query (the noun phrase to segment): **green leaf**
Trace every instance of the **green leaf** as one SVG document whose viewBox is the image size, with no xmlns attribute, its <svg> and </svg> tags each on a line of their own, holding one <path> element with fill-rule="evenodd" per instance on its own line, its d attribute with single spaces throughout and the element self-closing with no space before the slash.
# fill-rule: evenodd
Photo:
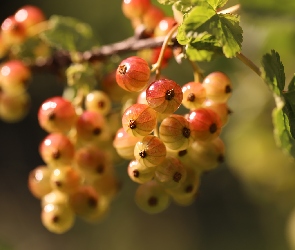
<svg viewBox="0 0 295 250">
<path fill-rule="evenodd" d="M 207 0 L 210 5 L 216 10 L 219 8 L 223 7 L 227 2 L 229 0 Z"/>
<path fill-rule="evenodd" d="M 288 86 L 288 90 L 290 91 L 295 90 L 295 73 L 294 75 L 290 82 Z"/>
<path fill-rule="evenodd" d="M 186 53 L 190 60 L 193 61 L 211 61 L 213 56 L 214 56 L 214 52 L 213 52 L 209 50 L 205 50 L 195 49 L 193 46 L 189 45 L 188 46 L 186 50 Z"/>
<path fill-rule="evenodd" d="M 262 61 L 261 75 L 264 80 L 268 85 L 273 92 L 277 95 L 280 96 L 284 89 L 285 85 L 285 78 L 284 67 L 281 61 L 280 62 L 280 57 L 278 53 L 272 49 L 271 53 L 268 53 L 263 56 Z"/>
<path fill-rule="evenodd" d="M 98 43 L 94 37 L 93 32 L 90 26 L 74 18 L 54 15 L 49 20 L 49 28 L 40 34 L 40 37 L 50 44 L 50 45 L 54 47 L 72 52 L 79 51 L 83 51 L 91 49 L 93 47 L 98 45 Z"/>
</svg>

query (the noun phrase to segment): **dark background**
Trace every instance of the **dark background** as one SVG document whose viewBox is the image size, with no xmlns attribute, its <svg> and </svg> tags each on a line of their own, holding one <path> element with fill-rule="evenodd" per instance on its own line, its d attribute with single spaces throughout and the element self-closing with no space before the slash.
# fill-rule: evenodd
<svg viewBox="0 0 295 250">
<path fill-rule="evenodd" d="M 288 250 L 293 238 L 288 238 L 288 217 L 293 208 L 295 199 L 295 178 L 294 165 L 275 147 L 272 135 L 271 112 L 274 104 L 268 89 L 256 75 L 235 59 L 230 60 L 221 58 L 211 63 L 201 64 L 205 71 L 223 70 L 231 77 L 235 90 L 230 104 L 234 112 L 222 135 L 227 147 L 227 162 L 211 172 L 203 176 L 199 194 L 195 203 L 188 207 L 180 207 L 173 204 L 163 213 L 156 215 L 147 215 L 136 207 L 133 198 L 136 185 L 128 179 L 125 168 L 121 166 L 117 168 L 119 176 L 123 183 L 123 189 L 113 204 L 108 218 L 96 225 L 87 224 L 77 218 L 74 228 L 63 235 L 56 235 L 49 232 L 42 226 L 40 219 L 40 202 L 31 195 L 27 187 L 28 173 L 37 166 L 43 163 L 38 153 L 39 144 L 46 134 L 38 125 L 37 111 L 41 103 L 48 97 L 62 94 L 62 85 L 51 74 L 36 74 L 28 90 L 32 99 L 31 111 L 23 121 L 15 124 L 8 124 L 0 121 L 0 250 L 63 250 L 122 249 L 189 250 L 214 250 L 218 249 L 235 250 Z M 276 5 L 271 6 L 267 4 L 260 6 L 245 3 L 242 13 L 242 25 L 245 31 L 244 52 L 258 64 L 262 54 L 271 48 L 275 48 L 282 53 L 282 58 L 286 63 L 286 71 L 290 78 L 294 61 L 294 20 L 292 16 L 281 14 L 289 12 L 290 8 L 274 12 Z M 73 16 L 92 25 L 102 44 L 113 43 L 133 34 L 129 23 L 121 13 L 121 2 L 117 0 L 101 1 L 86 0 L 46 1 L 26 1 L 14 0 L 0 3 L 0 18 L 1 22 L 23 5 L 32 4 L 41 7 L 48 17 L 54 14 Z M 178 65 L 174 61 L 164 72 L 181 84 L 191 80 L 192 75 L 188 65 Z"/>
</svg>

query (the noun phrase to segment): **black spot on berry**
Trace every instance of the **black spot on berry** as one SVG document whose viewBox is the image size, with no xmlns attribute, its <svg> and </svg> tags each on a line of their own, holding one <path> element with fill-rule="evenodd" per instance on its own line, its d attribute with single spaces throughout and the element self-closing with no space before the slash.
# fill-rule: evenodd
<svg viewBox="0 0 295 250">
<path fill-rule="evenodd" d="M 151 206 L 156 206 L 158 203 L 158 199 L 155 197 L 153 196 L 149 198 L 148 201 L 148 205 Z"/>
<path fill-rule="evenodd" d="M 135 129 L 136 127 L 136 122 L 135 121 L 131 119 L 130 121 L 129 119 L 129 125 L 130 129 Z"/>
<path fill-rule="evenodd" d="M 190 132 L 191 132 L 189 128 L 185 127 L 182 129 L 182 133 L 185 138 L 189 138 L 190 136 Z"/>
<path fill-rule="evenodd" d="M 182 174 L 178 172 L 176 172 L 173 176 L 173 180 L 178 183 L 181 179 L 182 178 Z"/>
<path fill-rule="evenodd" d="M 187 97 L 187 101 L 192 102 L 194 102 L 195 99 L 195 95 L 192 93 L 190 93 Z"/>
<path fill-rule="evenodd" d="M 209 130 L 211 134 L 215 133 L 217 131 L 217 127 L 216 123 L 214 123 L 210 125 Z"/>
<path fill-rule="evenodd" d="M 165 99 L 169 101 L 173 99 L 175 95 L 175 93 L 173 89 L 169 90 L 167 90 L 165 94 Z"/>
</svg>

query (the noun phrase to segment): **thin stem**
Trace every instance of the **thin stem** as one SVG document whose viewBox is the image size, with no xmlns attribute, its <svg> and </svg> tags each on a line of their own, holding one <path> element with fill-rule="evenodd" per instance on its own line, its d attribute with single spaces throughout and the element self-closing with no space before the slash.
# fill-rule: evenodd
<svg viewBox="0 0 295 250">
<path fill-rule="evenodd" d="M 256 65 L 249 59 L 243 54 L 241 53 L 237 53 L 237 58 L 241 61 L 251 69 L 259 76 L 261 77 L 261 72 L 258 66 Z"/>
<path fill-rule="evenodd" d="M 203 79 L 204 78 L 202 70 L 200 68 L 196 62 L 189 60 L 190 63 L 193 69 L 194 79 L 195 82 L 201 82 Z"/>
<path fill-rule="evenodd" d="M 150 71 L 155 72 L 156 70 L 157 76 L 160 72 L 160 69 L 164 55 L 165 51 L 168 46 L 169 42 L 170 42 L 173 35 L 175 33 L 179 26 L 177 25 L 175 25 L 169 32 L 165 37 L 165 38 L 162 45 L 160 53 L 158 59 L 156 63 L 152 65 L 152 70 Z"/>
</svg>

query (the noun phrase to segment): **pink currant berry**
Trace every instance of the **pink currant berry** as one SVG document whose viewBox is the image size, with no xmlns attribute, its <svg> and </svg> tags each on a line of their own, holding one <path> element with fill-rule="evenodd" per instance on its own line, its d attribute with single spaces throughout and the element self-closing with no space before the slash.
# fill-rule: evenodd
<svg viewBox="0 0 295 250">
<path fill-rule="evenodd" d="M 26 38 L 26 32 L 25 28 L 22 23 L 20 23 L 16 21 L 14 16 L 9 16 L 11 17 L 6 18 L 1 25 L 1 34 L 4 41 L 7 45 L 19 44 L 23 42 Z"/>
<path fill-rule="evenodd" d="M 151 133 L 154 129 L 156 125 L 157 121 L 157 116 L 155 111 L 147 105 L 143 104 L 133 104 L 133 105 L 126 109 L 122 117 L 122 125 L 125 131 L 132 136 L 141 137 L 145 136 Z"/>
<path fill-rule="evenodd" d="M 77 136 L 78 140 L 82 142 L 86 142 L 95 141 L 101 139 L 105 130 L 105 119 L 103 115 L 97 112 L 93 111 L 84 111 L 79 117 L 76 124 Z"/>
<path fill-rule="evenodd" d="M 150 0 L 123 0 L 122 3 L 122 9 L 123 13 L 127 18 L 132 19 L 136 18 L 140 18 L 143 14 L 151 5 L 151 4 Z"/>
<path fill-rule="evenodd" d="M 51 167 L 57 167 L 67 165 L 71 165 L 74 156 L 74 152 L 75 152 L 74 146 L 70 140 L 69 141 L 68 137 L 60 133 L 52 133 L 48 135 L 47 135 L 41 143 L 39 149 L 40 154 L 43 160 Z"/>
<path fill-rule="evenodd" d="M 166 156 L 166 148 L 164 144 L 158 137 L 151 135 L 147 135 L 140 141 L 136 143 L 134 150 L 134 155 L 136 160 L 141 164 L 147 167 L 153 167 L 160 164 L 165 160 Z"/>
<path fill-rule="evenodd" d="M 39 123 L 42 128 L 48 132 L 57 132 L 66 133 L 75 125 L 77 118 L 76 112 L 74 107 L 71 102 L 62 97 L 58 96 L 56 97 L 52 97 L 43 102 L 39 109 L 38 116 Z"/>
<path fill-rule="evenodd" d="M 52 191 L 52 188 L 50 184 L 50 178 L 52 170 L 46 166 L 42 165 L 37 167 L 30 172 L 28 180 L 28 185 L 29 189 L 34 196 L 39 199 L 40 199 L 44 196 Z"/>
<path fill-rule="evenodd" d="M 0 82 L 2 89 L 6 92 L 10 94 L 16 95 L 25 92 L 28 86 L 29 81 L 31 77 L 31 72 L 30 70 L 22 61 L 18 60 L 9 60 L 11 61 L 7 61 L 3 64 L 2 65 L 0 69 Z"/>
<path fill-rule="evenodd" d="M 194 110 L 189 113 L 188 120 L 190 124 L 191 136 L 192 136 L 194 140 L 207 141 L 214 139 L 220 135 L 222 125 L 221 120 L 217 113 L 210 109 L 206 108 L 200 108 L 195 110 Z"/>
<path fill-rule="evenodd" d="M 124 89 L 131 92 L 138 92 L 144 89 L 147 85 L 149 81 L 150 75 L 150 68 L 148 64 L 145 60 L 141 58 L 136 56 L 132 56 L 122 61 L 118 67 L 116 73 L 116 79 L 119 86 Z"/>
<path fill-rule="evenodd" d="M 133 179 L 133 181 L 141 184 L 146 182 L 152 180 L 154 176 L 154 168 L 150 168 L 145 166 L 141 164 L 136 160 L 132 160 L 134 161 L 130 161 L 129 166 L 128 164 L 127 171 L 129 176 L 132 181 Z"/>
<path fill-rule="evenodd" d="M 227 101 L 231 95 L 232 91 L 232 85 L 230 79 L 222 72 L 214 72 L 210 74 L 206 76 L 206 77 L 203 81 L 203 85 L 206 90 L 207 97 L 208 99 L 213 101 L 214 102 L 222 103 Z"/>
<path fill-rule="evenodd" d="M 26 29 L 30 27 L 31 26 L 44 21 L 46 20 L 45 16 L 42 10 L 39 8 L 35 6 L 30 5 L 26 5 L 19 9 L 17 11 L 14 16 L 16 21 L 19 23 L 21 23 Z"/>
<path fill-rule="evenodd" d="M 223 126 L 227 123 L 229 116 L 232 112 L 229 108 L 227 104 L 228 103 L 216 103 L 210 100 L 208 100 L 203 103 L 203 107 L 208 108 L 212 110 L 218 114 L 221 119 L 222 125 Z"/>
<path fill-rule="evenodd" d="M 71 193 L 78 189 L 82 182 L 82 177 L 79 171 L 75 169 L 70 166 L 63 166 L 61 167 L 55 168 L 52 172 L 50 179 L 51 187 L 65 193 Z"/>
<path fill-rule="evenodd" d="M 156 180 L 162 184 L 165 188 L 174 188 L 178 187 L 185 181 L 187 173 L 186 170 L 185 166 L 183 165 L 179 159 L 172 157 L 167 156 L 164 161 L 156 166 L 155 171 L 155 180 Z"/>
<path fill-rule="evenodd" d="M 165 14 L 162 9 L 154 5 L 150 5 L 146 10 L 142 17 L 142 21 L 145 27 L 147 32 L 153 32 L 154 30 L 162 19 L 165 17 Z"/>
<path fill-rule="evenodd" d="M 16 95 L 12 95 L 5 92 L 1 92 L 3 93 L 0 93 L 0 119 L 1 119 L 6 122 L 11 123 L 19 122 L 21 120 L 28 114 L 31 102 L 31 99 L 28 93 L 26 92 Z"/>
<path fill-rule="evenodd" d="M 176 114 L 172 114 L 163 120 L 159 128 L 160 139 L 162 140 L 169 149 L 176 150 L 183 150 L 188 148 L 191 144 L 193 140 L 192 136 L 191 138 L 190 124 L 183 116 Z"/>
<path fill-rule="evenodd" d="M 111 109 L 111 101 L 107 94 L 104 92 L 99 90 L 95 90 L 87 94 L 85 101 L 85 106 L 87 110 L 96 111 L 102 114 L 103 115 L 107 115 Z"/>
<path fill-rule="evenodd" d="M 170 197 L 166 192 L 164 188 L 161 184 L 154 180 L 150 181 L 140 185 L 137 189 L 135 195 L 135 201 L 139 208 L 141 209 L 145 212 L 150 214 L 154 214 L 159 213 L 163 211 L 169 207 L 170 203 Z"/>
<path fill-rule="evenodd" d="M 122 158 L 131 160 L 134 159 L 134 149 L 135 145 L 139 140 L 139 138 L 137 137 L 132 136 L 126 132 L 123 128 L 120 128 L 117 132 L 115 138 L 113 142 L 113 146 L 114 146 L 117 152 Z"/>
<path fill-rule="evenodd" d="M 171 114 L 175 112 L 181 104 L 183 97 L 182 89 L 181 88 L 177 83 L 172 80 L 166 79 L 161 79 L 153 82 L 149 85 L 146 91 L 146 99 L 148 103 L 149 106 L 155 110 L 160 113 L 167 114 Z"/>
<path fill-rule="evenodd" d="M 193 109 L 200 108 L 205 100 L 206 100 L 206 91 L 204 87 L 201 83 L 197 82 L 189 82 L 182 87 L 183 94 L 183 98 L 182 103 L 185 107 L 189 109 Z"/>
<path fill-rule="evenodd" d="M 166 36 L 173 27 L 177 24 L 174 18 L 172 17 L 164 17 L 157 25 L 154 31 L 154 36 L 158 36 L 156 37 L 162 36 Z"/>
</svg>

